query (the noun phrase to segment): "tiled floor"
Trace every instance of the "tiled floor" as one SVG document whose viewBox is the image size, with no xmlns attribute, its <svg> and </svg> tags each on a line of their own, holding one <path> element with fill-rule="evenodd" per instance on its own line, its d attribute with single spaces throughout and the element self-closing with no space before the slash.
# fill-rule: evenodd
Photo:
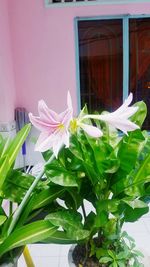
<svg viewBox="0 0 150 267">
<path fill-rule="evenodd" d="M 68 252 L 70 246 L 68 245 L 63 246 L 57 245 L 50 245 L 52 244 L 46 245 L 37 244 L 35 245 L 29 245 L 29 249 L 34 261 L 35 267 L 69 267 L 67 258 Z M 136 240 L 137 246 L 137 247 L 145 252 L 149 256 L 146 260 L 145 267 L 150 267 L 150 214 L 148 214 L 138 221 L 139 222 L 133 223 L 127 223 L 124 228 L 128 233 L 130 235 Z M 26 265 L 22 256 L 19 261 L 19 263 L 18 267 L 26 267 Z"/>
</svg>

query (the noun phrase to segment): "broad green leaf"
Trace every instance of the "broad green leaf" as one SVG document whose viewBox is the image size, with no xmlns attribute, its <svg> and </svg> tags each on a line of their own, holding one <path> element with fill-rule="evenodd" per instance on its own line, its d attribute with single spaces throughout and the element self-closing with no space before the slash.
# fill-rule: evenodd
<svg viewBox="0 0 150 267">
<path fill-rule="evenodd" d="M 74 210 L 79 210 L 77 209 L 81 206 L 82 202 L 82 198 L 80 194 L 78 193 L 80 192 L 77 192 L 76 188 L 69 187 L 65 193 L 62 198 L 64 200 L 67 207 Z"/>
<path fill-rule="evenodd" d="M 96 215 L 95 213 L 91 211 L 86 218 L 85 225 L 85 229 L 90 230 L 88 231 L 92 231 L 94 226 Z"/>
<path fill-rule="evenodd" d="M 119 267 L 126 267 L 126 264 L 123 259 L 123 261 L 119 260 L 121 261 L 117 261 Z"/>
<path fill-rule="evenodd" d="M 126 250 L 119 252 L 116 257 L 118 260 L 126 259 L 129 255 L 130 251 L 129 250 Z"/>
<path fill-rule="evenodd" d="M 35 178 L 32 176 L 28 174 L 24 173 L 20 171 L 15 170 L 11 170 L 7 175 L 7 176 L 3 185 L 3 187 L 1 191 L 1 196 L 10 200 L 11 201 L 15 202 L 20 203 L 26 192 L 33 182 Z M 40 182 L 36 188 L 36 189 L 40 187 Z"/>
<path fill-rule="evenodd" d="M 117 237 L 117 229 L 116 231 L 117 227 L 117 219 L 115 218 L 111 218 L 111 220 L 110 218 L 106 224 L 105 224 L 103 228 L 105 230 L 103 230 L 105 237 L 107 237 L 109 239 L 117 239 L 118 235 Z"/>
<path fill-rule="evenodd" d="M 119 145 L 118 157 L 120 162 L 120 168 L 126 172 L 127 173 L 128 173 L 132 170 L 135 165 L 137 159 L 142 148 L 142 144 L 144 145 L 145 138 L 144 137 L 140 130 L 136 130 L 138 131 L 131 132 L 127 135 L 129 136 L 124 136 Z"/>
<path fill-rule="evenodd" d="M 124 193 L 135 198 L 137 195 L 142 197 L 144 194 L 144 184 L 148 183 L 150 180 L 150 139 L 148 136 L 144 142 L 143 141 L 139 139 L 139 142 L 137 139 L 137 153 L 138 157 L 135 156 L 136 160 L 135 162 L 135 159 L 131 160 L 131 155 L 129 159 L 127 157 L 126 160 L 124 155 L 123 160 L 123 161 L 127 163 L 123 163 L 124 167 L 124 171 L 121 172 L 120 169 L 118 171 L 116 175 L 112 180 L 112 187 L 114 195 L 118 195 L 122 192 L 126 192 Z M 129 154 L 128 152 L 123 150 L 123 156 L 126 152 L 127 156 Z M 134 152 L 132 156 L 135 154 L 136 156 L 136 152 Z M 138 133 L 138 131 L 134 131 L 137 133 Z M 134 132 L 133 135 L 136 136 Z M 132 149 L 131 152 L 132 154 Z"/>
<path fill-rule="evenodd" d="M 32 210 L 38 209 L 45 206 L 49 204 L 54 200 L 55 200 L 59 197 L 61 196 L 64 191 L 64 189 L 62 187 L 58 186 L 51 186 L 51 187 L 42 191 L 38 194 L 37 193 L 34 197 L 34 201 L 33 199 L 34 204 Z"/>
<path fill-rule="evenodd" d="M 147 113 L 147 108 L 146 104 L 142 101 L 136 103 L 132 106 L 138 106 L 138 110 L 137 111 L 131 118 L 132 121 L 141 127 L 146 117 Z"/>
<path fill-rule="evenodd" d="M 72 239 L 68 237 L 66 233 L 62 231 L 56 231 L 55 233 L 50 236 L 52 237 L 49 237 L 49 238 L 42 241 L 42 243 L 46 243 L 49 244 L 47 243 L 52 244 L 50 243 L 57 244 L 73 244 L 75 243 L 76 245 L 77 241 L 76 239 Z"/>
<path fill-rule="evenodd" d="M 106 200 L 101 200 L 97 201 L 97 212 L 100 213 L 101 211 L 105 211 L 113 213 L 113 212 L 117 211 L 118 206 L 120 201 L 115 199 L 104 199 Z"/>
<path fill-rule="evenodd" d="M 78 185 L 76 179 L 75 173 L 72 172 L 67 170 L 56 161 L 50 164 L 46 165 L 46 174 L 49 179 L 54 183 L 62 186 L 73 187 L 77 187 Z"/>
<path fill-rule="evenodd" d="M 61 227 L 67 232 L 68 237 L 73 239 L 80 240 L 87 238 L 89 234 L 89 231 L 85 230 L 83 230 L 83 226 L 81 222 L 81 218 L 82 219 L 80 214 L 76 212 L 65 210 L 64 211 L 60 211 L 53 213 L 49 214 L 45 219 L 50 221 L 50 222 L 56 226 Z"/>
<path fill-rule="evenodd" d="M 122 215 L 123 213 L 123 218 L 125 222 L 133 222 L 137 220 L 149 211 L 149 207 L 148 206 L 143 208 L 134 208 L 134 209 L 130 207 L 130 206 L 125 203 L 123 203 L 119 205 L 118 210 L 119 214 Z"/>
<path fill-rule="evenodd" d="M 137 199 L 133 200 L 129 201 L 131 200 L 123 200 L 123 202 L 127 203 L 132 209 L 139 208 L 144 208 L 148 207 L 148 205 L 142 201 Z"/>
<path fill-rule="evenodd" d="M 112 261 L 112 258 L 110 257 L 103 257 L 98 261 L 101 263 L 107 263 Z"/>
<path fill-rule="evenodd" d="M 0 226 L 6 221 L 7 217 L 3 215 L 0 215 Z"/>
<path fill-rule="evenodd" d="M 33 243 L 41 241 L 49 237 L 55 232 L 57 228 L 48 221 L 37 221 L 25 226 L 21 227 L 17 229 L 5 239 L 5 240 L 0 246 L 0 256 L 1 256 L 8 251 L 9 251 L 17 247 L 23 246 L 30 243 Z"/>
<path fill-rule="evenodd" d="M 96 256 L 98 259 L 102 257 L 108 257 L 109 255 L 108 254 L 108 250 L 101 247 L 102 248 L 95 248 L 96 252 Z M 95 250 L 94 252 L 93 256 L 95 254 Z"/>
<path fill-rule="evenodd" d="M 100 227 L 104 226 L 108 221 L 108 213 L 105 211 L 100 211 L 102 212 L 97 212 L 97 215 L 95 219 L 95 226 L 99 228 Z"/>
</svg>

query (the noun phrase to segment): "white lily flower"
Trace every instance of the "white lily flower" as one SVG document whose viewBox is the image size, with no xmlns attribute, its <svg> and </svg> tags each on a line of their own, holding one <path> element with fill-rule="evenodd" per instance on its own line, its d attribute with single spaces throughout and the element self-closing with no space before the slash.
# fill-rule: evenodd
<svg viewBox="0 0 150 267">
<path fill-rule="evenodd" d="M 41 131 L 41 133 L 38 139 L 35 148 L 36 152 L 37 151 L 43 152 L 51 148 L 52 149 L 55 156 L 57 157 L 60 149 L 64 145 L 69 148 L 69 136 L 70 138 L 69 129 L 70 122 L 72 119 L 72 115 L 73 111 L 71 97 L 69 92 L 68 91 L 67 102 L 67 109 L 63 112 L 59 114 L 58 114 L 52 110 L 49 109 L 44 101 L 45 100 L 40 100 L 38 106 L 39 117 L 33 116 L 32 113 L 29 113 L 29 117 L 31 122 L 35 127 Z"/>
<path fill-rule="evenodd" d="M 133 94 L 131 92 L 130 95 L 128 97 L 120 107 L 115 111 L 111 113 L 98 115 L 85 115 L 82 119 L 82 120 L 90 118 L 93 119 L 95 119 L 103 121 L 107 123 L 111 126 L 115 128 L 120 130 L 126 134 L 130 131 L 135 131 L 133 130 L 139 129 L 139 126 L 129 120 L 130 117 L 137 112 L 138 108 L 139 107 L 129 107 L 130 103 L 131 103 L 133 98 Z"/>
</svg>

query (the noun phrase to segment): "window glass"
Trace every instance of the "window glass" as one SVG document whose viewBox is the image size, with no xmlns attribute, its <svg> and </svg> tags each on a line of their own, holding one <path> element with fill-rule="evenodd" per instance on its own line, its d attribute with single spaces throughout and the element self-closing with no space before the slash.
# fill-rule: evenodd
<svg viewBox="0 0 150 267">
<path fill-rule="evenodd" d="M 114 110 L 119 107 L 122 103 L 123 87 L 123 40 L 122 19 L 115 19 L 113 20 L 96 20 L 80 21 L 78 22 L 79 40 L 79 54 L 80 76 L 81 104 L 82 108 L 87 103 L 90 112 L 93 111 L 109 110 L 110 111 Z"/>
<path fill-rule="evenodd" d="M 144 125 L 144 129 L 150 129 L 150 108 L 149 110 L 150 104 L 150 19 L 148 18 L 141 18 L 139 19 L 130 19 L 129 23 L 130 27 L 129 26 L 130 32 L 130 76 L 129 83 L 130 91 L 132 91 L 134 96 L 134 102 L 138 101 L 143 100 L 146 102 L 148 109 L 148 115 Z"/>
</svg>

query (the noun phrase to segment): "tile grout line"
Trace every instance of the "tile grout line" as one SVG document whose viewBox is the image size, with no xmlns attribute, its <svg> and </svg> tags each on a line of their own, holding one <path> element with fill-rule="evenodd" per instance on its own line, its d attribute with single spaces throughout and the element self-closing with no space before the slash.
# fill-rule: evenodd
<svg viewBox="0 0 150 267">
<path fill-rule="evenodd" d="M 60 245 L 59 254 L 58 267 L 60 267 L 61 257 L 61 253 L 62 247 Z"/>
</svg>

